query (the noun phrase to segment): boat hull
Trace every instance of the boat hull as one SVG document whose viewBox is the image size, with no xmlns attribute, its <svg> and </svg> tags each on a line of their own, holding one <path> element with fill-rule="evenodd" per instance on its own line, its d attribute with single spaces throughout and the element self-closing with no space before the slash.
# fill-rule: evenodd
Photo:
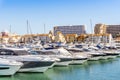
<svg viewBox="0 0 120 80">
<path fill-rule="evenodd" d="M 50 69 L 55 66 L 56 62 L 54 62 L 51 66 L 47 67 Z"/>
<path fill-rule="evenodd" d="M 27 62 L 23 62 L 24 64 L 18 72 L 41 72 L 41 73 L 46 71 L 49 67 L 53 65 L 55 63 L 52 61 L 35 61 L 37 62 L 33 61 L 29 62 L 31 61 Z"/>
<path fill-rule="evenodd" d="M 47 66 L 45 67 L 41 67 L 29 68 L 24 69 L 24 68 L 19 70 L 18 72 L 41 72 L 42 73 L 46 71 L 49 67 Z"/>
<path fill-rule="evenodd" d="M 73 60 L 72 63 L 69 64 L 73 65 L 75 64 L 75 65 L 79 64 L 77 65 L 82 64 L 87 61 L 87 59 L 85 60 Z"/>
<path fill-rule="evenodd" d="M 12 65 L 10 66 L 0 66 L 0 76 L 9 76 L 13 75 L 19 70 L 22 65 Z"/>
<path fill-rule="evenodd" d="M 108 58 L 108 59 L 112 59 L 117 57 L 119 54 L 111 53 L 106 53 L 106 54 Z"/>
<path fill-rule="evenodd" d="M 116 56 L 110 55 L 109 54 L 108 59 L 112 59 L 118 57 Z"/>
<path fill-rule="evenodd" d="M 108 59 L 108 56 L 101 56 L 100 60 L 104 60 Z"/>
<path fill-rule="evenodd" d="M 87 60 L 92 61 L 96 61 L 100 59 L 101 57 L 102 56 L 99 56 L 95 57 L 91 57 Z"/>
<path fill-rule="evenodd" d="M 56 61 L 55 66 L 67 66 L 72 62 L 72 58 L 58 58 L 61 60 L 57 62 Z"/>
</svg>

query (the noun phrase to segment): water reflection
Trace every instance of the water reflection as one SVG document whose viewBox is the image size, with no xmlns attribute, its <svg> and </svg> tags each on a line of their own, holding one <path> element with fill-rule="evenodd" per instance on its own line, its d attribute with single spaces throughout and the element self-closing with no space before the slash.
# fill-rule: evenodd
<svg viewBox="0 0 120 80">
<path fill-rule="evenodd" d="M 51 69 L 48 70 L 45 74 L 49 76 L 49 78 L 51 78 L 53 80 L 70 80 L 68 76 L 70 76 L 70 73 L 69 66 L 67 67 L 55 67 Z"/>
<path fill-rule="evenodd" d="M 48 76 L 42 73 L 18 73 L 13 76 L 9 77 L 1 77 L 0 80 L 50 80 L 52 79 L 48 78 Z"/>
<path fill-rule="evenodd" d="M 52 80 L 50 79 L 49 79 L 47 75 L 40 73 L 30 73 L 32 74 L 26 73 L 17 73 L 19 74 L 15 75 L 15 80 L 18 80 L 16 79 L 21 80 Z"/>
</svg>

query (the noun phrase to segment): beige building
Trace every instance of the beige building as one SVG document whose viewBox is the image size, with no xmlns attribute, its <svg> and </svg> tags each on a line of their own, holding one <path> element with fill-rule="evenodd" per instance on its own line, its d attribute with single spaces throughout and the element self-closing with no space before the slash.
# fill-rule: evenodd
<svg viewBox="0 0 120 80">
<path fill-rule="evenodd" d="M 77 34 L 67 34 L 65 35 L 66 41 L 67 42 L 69 42 L 67 43 L 78 41 L 76 40 L 78 36 Z"/>
<path fill-rule="evenodd" d="M 26 34 L 22 36 L 22 42 L 24 43 L 28 43 L 34 41 L 43 41 L 48 42 L 53 41 L 53 36 L 50 32 L 49 34 Z"/>
<path fill-rule="evenodd" d="M 107 34 L 112 34 L 113 38 L 118 37 L 116 36 L 120 34 L 120 25 L 110 25 L 100 24 L 96 24 L 94 28 L 94 33 L 97 34 L 104 34 L 109 33 Z"/>
<path fill-rule="evenodd" d="M 96 24 L 94 29 L 94 33 L 97 34 L 105 34 L 106 32 L 106 25 L 104 24 Z"/>
<path fill-rule="evenodd" d="M 0 37 L 0 43 L 7 44 L 9 40 L 9 37 L 7 36 L 3 36 L 5 37 Z"/>
<path fill-rule="evenodd" d="M 84 42 L 87 37 L 87 34 L 82 34 L 77 37 L 77 42 Z"/>
<path fill-rule="evenodd" d="M 57 42 L 66 42 L 65 36 L 59 31 L 58 31 L 55 37 L 54 41 Z"/>
<path fill-rule="evenodd" d="M 14 35 L 9 37 L 9 41 L 7 42 L 12 43 L 19 43 L 21 40 L 21 35 Z"/>
<path fill-rule="evenodd" d="M 49 35 L 50 34 L 37 34 L 37 38 L 42 41 L 49 42 L 51 41 L 51 39 Z"/>
<path fill-rule="evenodd" d="M 8 33 L 4 32 L 1 32 L 0 39 L 0 43 L 6 44 L 11 43 L 18 43 L 21 39 L 21 35 L 17 35 L 16 33 L 10 33 L 6 32 Z"/>
</svg>

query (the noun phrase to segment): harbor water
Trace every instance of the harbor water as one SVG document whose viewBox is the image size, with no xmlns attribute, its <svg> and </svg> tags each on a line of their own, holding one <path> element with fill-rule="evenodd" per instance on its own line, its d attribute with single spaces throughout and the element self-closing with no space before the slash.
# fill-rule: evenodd
<svg viewBox="0 0 120 80">
<path fill-rule="evenodd" d="M 120 58 L 116 58 L 114 59 L 103 60 L 95 61 L 89 61 L 85 63 L 82 65 L 70 65 L 67 67 L 54 67 L 48 70 L 44 73 L 18 73 L 13 76 L 9 77 L 0 77 L 0 80 L 119 80 L 120 78 Z"/>
</svg>

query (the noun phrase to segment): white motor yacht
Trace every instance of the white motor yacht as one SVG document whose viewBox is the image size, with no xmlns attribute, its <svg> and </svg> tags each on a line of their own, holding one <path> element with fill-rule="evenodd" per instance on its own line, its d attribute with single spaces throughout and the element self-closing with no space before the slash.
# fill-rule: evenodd
<svg viewBox="0 0 120 80">
<path fill-rule="evenodd" d="M 117 58 L 115 57 L 119 56 L 119 53 L 116 52 L 111 50 L 104 50 L 103 53 L 106 54 L 108 59 Z"/>
<path fill-rule="evenodd" d="M 116 56 L 120 57 L 120 51 L 119 49 L 118 49 L 113 52 L 119 54 L 119 55 Z"/>
<path fill-rule="evenodd" d="M 41 50 L 35 51 L 40 57 L 40 55 L 45 56 L 49 56 L 51 58 L 56 58 L 61 60 L 57 60 L 54 65 L 57 66 L 68 66 L 71 62 L 73 58 L 72 57 L 70 53 L 68 54 L 69 53 L 63 50 L 65 49 L 62 48 L 58 48 L 60 49 L 55 49 Z"/>
<path fill-rule="evenodd" d="M 81 49 L 77 48 L 73 47 L 75 48 L 65 48 L 72 54 L 73 58 L 72 63 L 69 64 L 82 64 L 87 61 L 88 57 L 85 53 L 84 55 L 82 50 L 81 52 Z"/>
<path fill-rule="evenodd" d="M 30 55 L 26 50 L 22 49 L 8 48 L 3 48 L 1 49 L 0 50 L 0 57 L 2 58 L 14 60 L 19 61 L 23 63 L 23 65 L 20 69 L 19 72 L 44 72 L 55 62 L 52 60 L 40 57 Z"/>
<path fill-rule="evenodd" d="M 8 76 L 13 75 L 20 69 L 23 64 L 23 63 L 12 60 L 4 59 L 0 58 L 0 76 Z"/>
<path fill-rule="evenodd" d="M 85 54 L 91 55 L 90 56 L 88 60 L 93 60 L 94 61 L 98 60 L 103 59 L 106 54 L 95 51 L 91 49 L 83 49 Z"/>
</svg>

